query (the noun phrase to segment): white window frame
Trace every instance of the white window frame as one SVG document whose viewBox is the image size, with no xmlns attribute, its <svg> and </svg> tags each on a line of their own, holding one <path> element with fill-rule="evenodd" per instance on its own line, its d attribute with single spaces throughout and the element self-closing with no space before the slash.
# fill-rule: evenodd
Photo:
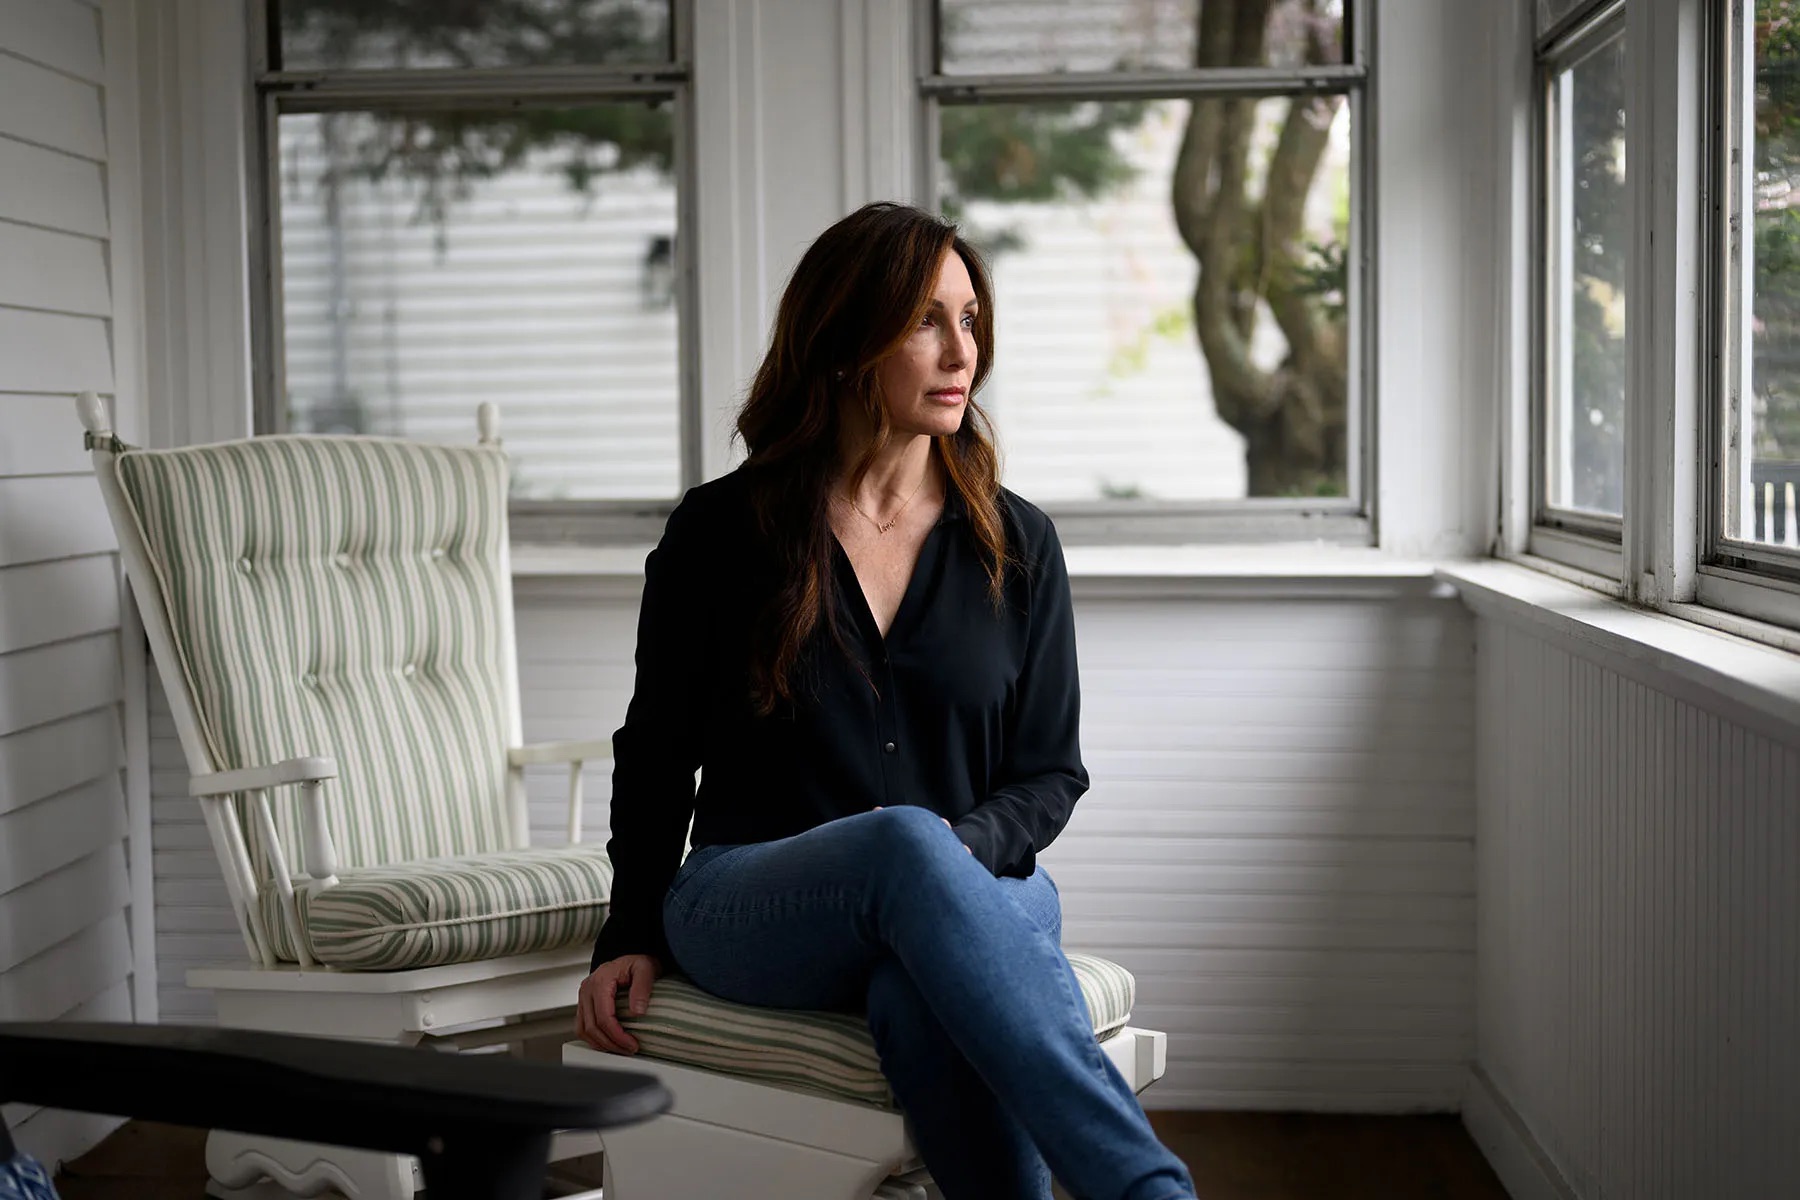
<svg viewBox="0 0 1800 1200">
<path fill-rule="evenodd" d="M 257 434 L 281 432 L 285 425 L 284 344 L 280 242 L 279 118 L 283 113 L 357 111 L 380 105 L 422 106 L 506 101 L 516 99 L 573 104 L 645 99 L 667 99 L 675 109 L 673 171 L 677 197 L 675 252 L 678 377 L 678 484 L 674 495 L 630 500 L 511 500 L 509 507 L 512 540 L 538 544 L 654 542 L 682 492 L 703 480 L 703 433 L 698 336 L 696 137 L 693 73 L 694 0 L 670 0 L 672 60 L 655 64 L 556 68 L 272 70 L 272 47 L 279 32 L 270 21 L 277 0 L 253 0 L 248 7 L 250 118 L 246 123 L 246 185 L 250 235 L 248 239 L 252 427 Z"/>
<path fill-rule="evenodd" d="M 1352 126 L 1348 367 L 1350 411 L 1345 498 L 1254 498 L 1206 501 L 1111 500 L 1044 504 L 1065 541 L 1081 543 L 1235 543 L 1316 542 L 1369 547 L 1377 542 L 1375 335 L 1376 192 L 1372 180 L 1375 145 L 1372 91 L 1375 2 L 1349 2 L 1345 20 L 1351 62 L 1342 65 L 1291 69 L 1257 68 L 1200 69 L 1037 75 L 942 74 L 938 30 L 939 0 L 914 0 L 915 35 L 919 49 L 916 167 L 918 195 L 931 207 L 938 195 L 938 143 L 941 107 L 947 103 L 1154 99 L 1212 96 L 1274 97 L 1322 92 L 1346 92 Z"/>
<path fill-rule="evenodd" d="M 1753 70 L 1744 33 L 1755 12 L 1752 0 L 1732 0 L 1712 6 L 1711 20 L 1703 32 L 1709 117 L 1704 127 L 1708 143 L 1704 164 L 1711 201 L 1706 210 L 1707 338 L 1709 377 L 1701 413 L 1700 526 L 1694 596 L 1701 605 L 1776 624 L 1800 626 L 1800 552 L 1728 539 L 1723 534 L 1728 445 L 1724 422 L 1749 349 L 1743 328 L 1751 303 L 1753 238 L 1737 219 L 1749 189 L 1753 160 L 1743 86 Z"/>
<path fill-rule="evenodd" d="M 1617 579 L 1623 572 L 1625 518 L 1551 507 L 1547 481 L 1550 468 L 1547 434 L 1551 404 L 1549 336 L 1552 330 L 1550 289 L 1554 276 L 1549 264 L 1553 226 L 1553 151 L 1551 91 L 1560 76 L 1625 35 L 1625 0 L 1599 0 L 1577 7 L 1536 40 L 1533 48 L 1531 185 L 1533 201 L 1530 243 L 1531 328 L 1530 341 L 1531 384 L 1528 428 L 1531 527 L 1527 545 L 1531 554 L 1593 575 Z M 1640 339 L 1627 265 L 1627 351 Z M 1626 439 L 1637 422 L 1628 388 L 1625 417 Z M 1627 193 L 1634 187 L 1635 167 L 1628 148 Z M 1628 118 L 1628 139 L 1633 125 Z"/>
<path fill-rule="evenodd" d="M 1502 382 L 1503 492 L 1496 552 L 1650 609 L 1791 650 L 1800 650 L 1800 585 L 1766 569 L 1789 561 L 1778 552 L 1725 555 L 1712 531 L 1719 514 L 1720 446 L 1727 363 L 1730 216 L 1734 184 L 1729 175 L 1726 96 L 1732 22 L 1749 0 L 1626 0 L 1628 207 L 1632 225 L 1625 282 L 1631 337 L 1627 350 L 1626 482 L 1620 540 L 1615 553 L 1593 554 L 1597 543 L 1537 525 L 1536 458 L 1541 455 L 1533 411 L 1541 385 L 1539 182 L 1544 156 L 1539 53 L 1529 0 L 1521 0 L 1500 16 L 1520 53 L 1502 74 L 1502 145 L 1514 217 L 1502 242 L 1501 270 L 1509 291 L 1508 379 Z"/>
</svg>

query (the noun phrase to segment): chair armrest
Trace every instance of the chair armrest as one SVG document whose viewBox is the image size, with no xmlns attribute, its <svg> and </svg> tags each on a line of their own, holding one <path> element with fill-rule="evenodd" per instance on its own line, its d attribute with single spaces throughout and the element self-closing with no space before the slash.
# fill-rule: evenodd
<svg viewBox="0 0 1800 1200">
<path fill-rule="evenodd" d="M 278 786 L 314 782 L 335 778 L 338 772 L 335 760 L 322 757 L 308 756 L 290 759 L 279 763 L 192 776 L 189 785 L 190 796 L 202 797 L 260 790 Z"/>
<path fill-rule="evenodd" d="M 557 1129 L 608 1129 L 648 1119 L 670 1108 L 671 1094 L 650 1075 L 610 1069 L 572 1068 L 493 1055 L 454 1055 L 411 1048 L 224 1028 L 58 1022 L 53 1024 L 0 1024 L 0 1101 L 121 1114 L 171 1123 L 418 1155 L 434 1196 L 540 1195 L 528 1187 L 533 1172 L 540 1188 L 551 1135 Z"/>
<path fill-rule="evenodd" d="M 587 739 L 537 743 L 508 749 L 508 763 L 513 767 L 552 763 L 570 763 L 610 757 L 612 750 L 610 739 Z"/>
</svg>

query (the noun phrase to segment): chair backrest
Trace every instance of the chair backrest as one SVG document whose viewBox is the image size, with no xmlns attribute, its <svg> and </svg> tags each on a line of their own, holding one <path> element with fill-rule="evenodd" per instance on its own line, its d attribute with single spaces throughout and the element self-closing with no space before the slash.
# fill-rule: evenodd
<svg viewBox="0 0 1800 1200">
<path fill-rule="evenodd" d="M 114 461 L 115 476 L 152 568 L 182 678 L 211 764 L 189 763 L 195 771 L 238 769 L 309 754 L 335 758 L 340 775 L 323 786 L 340 865 L 351 867 L 510 848 L 516 837 L 508 808 L 506 752 L 518 725 L 507 554 L 507 466 L 497 446 L 451 447 L 363 437 L 276 436 L 163 451 L 125 449 Z M 274 822 L 293 867 L 304 851 L 297 799 L 278 796 Z M 268 854 L 254 821 L 242 816 L 258 880 L 269 879 Z"/>
</svg>

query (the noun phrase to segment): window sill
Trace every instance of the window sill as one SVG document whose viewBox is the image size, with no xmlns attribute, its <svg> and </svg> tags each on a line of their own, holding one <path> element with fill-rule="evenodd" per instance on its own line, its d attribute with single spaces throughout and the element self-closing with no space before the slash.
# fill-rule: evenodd
<svg viewBox="0 0 1800 1200">
<path fill-rule="evenodd" d="M 1400 559 L 1376 550 L 1319 544 L 1247 546 L 1222 544 L 1199 546 L 1066 545 L 1065 556 L 1075 594 L 1084 599 L 1279 598 L 1347 599 L 1428 596 L 1439 590 L 1430 562 Z M 595 593 L 640 584 L 649 545 L 593 547 L 558 545 L 518 545 L 511 550 L 516 593 L 533 597 Z"/>
<path fill-rule="evenodd" d="M 1706 691 L 1774 724 L 1776 734 L 1791 741 L 1800 727 L 1800 656 L 1738 634 L 1720 631 L 1674 615 L 1639 608 L 1522 565 L 1493 560 L 1445 564 L 1437 570 L 1437 578 L 1455 588 L 1475 613 L 1538 633 L 1637 681 L 1667 691 L 1672 680 Z"/>
</svg>

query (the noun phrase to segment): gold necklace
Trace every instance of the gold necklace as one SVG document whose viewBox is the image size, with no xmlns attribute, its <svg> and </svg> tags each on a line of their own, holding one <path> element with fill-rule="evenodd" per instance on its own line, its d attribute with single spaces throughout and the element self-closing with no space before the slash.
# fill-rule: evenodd
<svg viewBox="0 0 1800 1200">
<path fill-rule="evenodd" d="M 857 513 L 874 525 L 880 535 L 884 535 L 893 528 L 922 488 L 929 471 L 929 466 L 922 476 L 914 491 L 885 524 L 875 519 L 858 506 L 853 497 L 846 495 L 845 499 Z"/>
</svg>

